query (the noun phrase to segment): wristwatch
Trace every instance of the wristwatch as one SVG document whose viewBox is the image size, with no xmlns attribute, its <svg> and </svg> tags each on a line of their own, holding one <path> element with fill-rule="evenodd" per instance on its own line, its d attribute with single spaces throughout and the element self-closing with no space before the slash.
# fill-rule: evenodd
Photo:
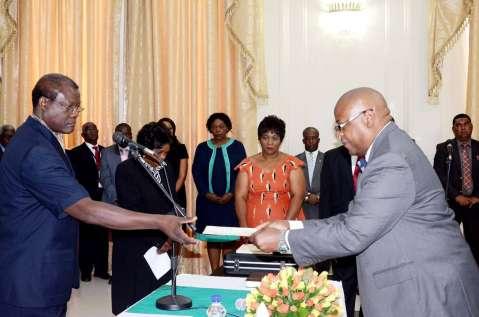
<svg viewBox="0 0 479 317">
<path fill-rule="evenodd" d="M 291 253 L 290 247 L 289 246 L 285 239 L 286 235 L 286 233 L 290 230 L 286 230 L 281 233 L 280 239 L 278 243 L 278 252 L 282 254 L 287 254 Z"/>
</svg>

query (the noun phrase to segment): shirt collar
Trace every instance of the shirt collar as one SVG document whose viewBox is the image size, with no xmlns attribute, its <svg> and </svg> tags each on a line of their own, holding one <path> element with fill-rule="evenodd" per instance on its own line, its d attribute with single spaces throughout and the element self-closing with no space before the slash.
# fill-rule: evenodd
<svg viewBox="0 0 479 317">
<path fill-rule="evenodd" d="M 318 154 L 319 150 L 319 148 L 314 151 L 310 152 L 305 150 L 305 154 L 307 155 L 309 154 L 315 156 Z"/>
<path fill-rule="evenodd" d="M 378 137 L 389 124 L 391 124 L 392 121 L 389 121 L 377 134 L 373 140 L 373 141 L 369 147 L 365 155 L 365 158 L 366 162 L 369 162 L 369 158 L 371 153 L 372 148 L 375 142 Z"/>
<path fill-rule="evenodd" d="M 31 118 L 38 121 L 41 124 L 49 131 L 53 134 L 59 143 L 64 152 L 65 150 L 64 142 L 63 138 L 63 134 L 54 131 L 39 117 L 35 114 L 31 114 Z"/>
<path fill-rule="evenodd" d="M 99 148 L 98 144 L 94 145 L 85 141 L 85 143 L 88 147 L 90 150 L 94 151 L 93 147 L 97 146 L 95 147 Z"/>
</svg>

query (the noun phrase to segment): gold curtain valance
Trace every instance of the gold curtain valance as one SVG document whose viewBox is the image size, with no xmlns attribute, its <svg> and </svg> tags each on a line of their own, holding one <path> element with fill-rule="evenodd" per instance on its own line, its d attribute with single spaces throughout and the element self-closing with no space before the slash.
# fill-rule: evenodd
<svg viewBox="0 0 479 317">
<path fill-rule="evenodd" d="M 430 0 L 429 33 L 429 79 L 428 92 L 429 102 L 434 104 L 438 102 L 438 98 L 442 80 L 441 68 L 446 54 L 455 44 L 465 28 L 468 24 L 472 9 L 474 0 Z"/>
<path fill-rule="evenodd" d="M 253 98 L 260 102 L 264 103 L 268 97 L 267 92 L 267 84 L 264 60 L 263 17 L 263 0 L 226 0 L 225 24 L 231 39 L 240 48 L 241 56 L 243 82 L 247 85 L 249 92 Z"/>
<path fill-rule="evenodd" d="M 15 20 L 10 12 L 10 6 L 14 0 L 2 0 L 0 4 L 0 56 L 3 56 L 3 53 L 9 42 L 12 40 L 16 33 L 17 25 Z"/>
</svg>

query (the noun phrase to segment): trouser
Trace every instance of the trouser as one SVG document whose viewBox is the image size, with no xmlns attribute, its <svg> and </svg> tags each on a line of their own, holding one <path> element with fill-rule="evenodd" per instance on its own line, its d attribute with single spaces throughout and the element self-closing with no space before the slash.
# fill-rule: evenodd
<svg viewBox="0 0 479 317">
<path fill-rule="evenodd" d="M 82 276 L 90 276 L 92 272 L 93 268 L 95 268 L 95 274 L 104 274 L 108 272 L 108 229 L 95 225 L 80 223 L 79 255 L 79 261 L 80 271 Z"/>
<path fill-rule="evenodd" d="M 14 306 L 3 303 L 0 303 L 0 315 L 3 317 L 66 317 L 67 305 L 66 303 L 62 305 L 57 306 L 43 307 L 39 308 L 21 307 Z"/>
</svg>

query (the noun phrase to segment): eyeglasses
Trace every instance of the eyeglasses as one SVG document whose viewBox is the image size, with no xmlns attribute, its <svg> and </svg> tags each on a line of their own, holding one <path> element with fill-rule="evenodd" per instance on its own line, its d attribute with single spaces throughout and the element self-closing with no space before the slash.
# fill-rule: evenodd
<svg viewBox="0 0 479 317">
<path fill-rule="evenodd" d="M 336 122 L 336 124 L 334 128 L 337 134 L 338 133 L 343 132 L 346 126 L 353 121 L 368 111 L 372 110 L 374 109 L 371 108 L 358 112 L 351 116 L 345 121 L 341 123 L 340 122 Z"/>
<path fill-rule="evenodd" d="M 64 110 L 70 114 L 77 114 L 81 113 L 84 109 L 78 104 L 74 105 L 76 104 L 65 105 L 65 104 L 53 99 L 52 99 L 45 96 L 44 97 L 52 102 L 59 104 Z"/>
</svg>

